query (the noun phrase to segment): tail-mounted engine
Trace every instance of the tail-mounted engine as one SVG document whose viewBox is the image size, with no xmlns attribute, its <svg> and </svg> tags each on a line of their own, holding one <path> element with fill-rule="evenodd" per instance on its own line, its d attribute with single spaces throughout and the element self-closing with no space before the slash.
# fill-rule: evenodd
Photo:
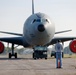
<svg viewBox="0 0 76 75">
<path fill-rule="evenodd" d="M 76 40 L 75 40 L 71 41 L 71 43 L 69 45 L 70 50 L 74 53 L 76 53 Z"/>
<path fill-rule="evenodd" d="M 0 54 L 3 53 L 4 49 L 4 45 L 1 41 L 0 43 Z"/>
</svg>

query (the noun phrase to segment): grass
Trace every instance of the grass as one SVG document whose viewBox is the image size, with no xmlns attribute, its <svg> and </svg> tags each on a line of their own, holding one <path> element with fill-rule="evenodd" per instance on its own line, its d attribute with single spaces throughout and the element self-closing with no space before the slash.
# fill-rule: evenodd
<svg viewBox="0 0 76 75">
<path fill-rule="evenodd" d="M 64 58 L 76 58 L 76 54 L 71 54 L 73 55 L 68 54 L 64 54 Z"/>
</svg>

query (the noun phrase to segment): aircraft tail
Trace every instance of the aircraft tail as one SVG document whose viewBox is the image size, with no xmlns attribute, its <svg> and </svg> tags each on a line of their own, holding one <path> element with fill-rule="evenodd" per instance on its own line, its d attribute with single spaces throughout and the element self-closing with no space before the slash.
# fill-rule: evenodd
<svg viewBox="0 0 76 75">
<path fill-rule="evenodd" d="M 32 0 L 32 14 L 34 14 L 34 0 Z"/>
</svg>

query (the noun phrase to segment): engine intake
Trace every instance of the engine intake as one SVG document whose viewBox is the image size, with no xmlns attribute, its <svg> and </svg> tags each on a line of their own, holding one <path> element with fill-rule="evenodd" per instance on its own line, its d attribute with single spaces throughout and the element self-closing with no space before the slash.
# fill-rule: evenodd
<svg viewBox="0 0 76 75">
<path fill-rule="evenodd" d="M 0 43 L 0 54 L 3 53 L 4 49 L 4 45 L 1 41 Z"/>
<path fill-rule="evenodd" d="M 70 50 L 74 53 L 76 53 L 76 40 L 75 40 L 71 41 L 71 43 L 69 45 Z"/>
</svg>

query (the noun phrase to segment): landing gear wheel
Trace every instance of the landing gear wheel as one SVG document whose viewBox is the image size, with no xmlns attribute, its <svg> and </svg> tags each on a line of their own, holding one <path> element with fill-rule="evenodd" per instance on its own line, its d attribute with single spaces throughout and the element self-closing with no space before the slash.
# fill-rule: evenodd
<svg viewBox="0 0 76 75">
<path fill-rule="evenodd" d="M 34 52 L 32 56 L 34 59 Z"/>
<path fill-rule="evenodd" d="M 36 60 L 38 58 L 35 57 L 34 59 Z"/>
<path fill-rule="evenodd" d="M 17 57 L 17 53 L 16 52 L 14 56 L 15 56 L 16 59 Z"/>
<path fill-rule="evenodd" d="M 9 53 L 9 58 L 11 58 L 11 53 Z"/>
<path fill-rule="evenodd" d="M 45 59 L 47 60 L 47 56 Z"/>
<path fill-rule="evenodd" d="M 38 58 L 35 57 L 35 53 L 33 53 L 33 57 L 32 55 L 33 59 L 37 60 L 36 59 Z"/>
<path fill-rule="evenodd" d="M 13 55 L 16 59 L 17 57 L 17 53 L 13 54 L 9 53 L 9 57 L 10 59 Z"/>
</svg>

